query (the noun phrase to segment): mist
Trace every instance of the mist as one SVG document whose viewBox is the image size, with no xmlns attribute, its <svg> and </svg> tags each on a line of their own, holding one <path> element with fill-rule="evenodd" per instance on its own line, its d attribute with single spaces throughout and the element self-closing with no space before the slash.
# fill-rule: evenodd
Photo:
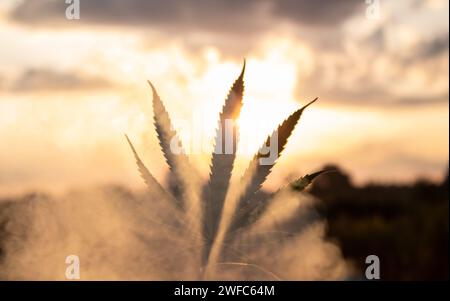
<svg viewBox="0 0 450 301">
<path fill-rule="evenodd" d="M 69 192 L 59 198 L 43 194 L 29 195 L 20 200 L 2 201 L 0 205 L 0 248 L 1 252 L 0 278 L 10 280 L 65 280 L 66 263 L 65 258 L 70 255 L 77 255 L 80 260 L 80 280 L 186 280 L 201 279 L 202 267 L 198 261 L 202 248 L 195 233 L 186 233 L 181 220 L 172 207 L 153 191 L 132 192 L 116 185 L 86 190 Z M 324 238 L 326 223 L 320 219 L 312 206 L 317 200 L 305 194 L 290 193 L 274 200 L 272 210 L 251 228 L 241 233 L 233 242 L 226 246 L 222 262 L 218 262 L 208 279 L 259 280 L 270 280 L 343 279 L 351 275 L 351 268 L 343 259 L 338 247 Z"/>
</svg>

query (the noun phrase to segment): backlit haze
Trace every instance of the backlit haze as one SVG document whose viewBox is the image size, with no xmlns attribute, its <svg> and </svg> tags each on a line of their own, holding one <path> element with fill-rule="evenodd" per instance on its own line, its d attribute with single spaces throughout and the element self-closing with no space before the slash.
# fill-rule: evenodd
<svg viewBox="0 0 450 301">
<path fill-rule="evenodd" d="M 62 191 L 76 187 L 116 183 L 138 188 L 144 186 L 136 170 L 133 157 L 123 133 L 129 135 L 151 172 L 163 182 L 167 169 L 157 141 L 152 119 L 151 91 L 146 81 L 150 80 L 155 86 L 198 167 L 206 177 L 218 115 L 229 88 L 241 70 L 244 57 L 246 62 L 244 105 L 240 119 L 242 147 L 236 177 L 269 133 L 293 111 L 316 97 L 318 101 L 304 113 L 266 187 L 276 187 L 287 179 L 317 170 L 327 163 L 335 163 L 351 173 L 357 183 L 376 182 L 406 182 L 422 177 L 440 181 L 448 168 L 449 135 L 448 66 L 448 0 L 379 1 L 379 10 L 370 15 L 366 1 L 272 1 L 266 0 L 236 1 L 214 0 L 207 1 L 81 0 L 80 20 L 66 20 L 64 1 L 48 0 L 0 1 L 0 196 L 33 191 Z"/>
</svg>

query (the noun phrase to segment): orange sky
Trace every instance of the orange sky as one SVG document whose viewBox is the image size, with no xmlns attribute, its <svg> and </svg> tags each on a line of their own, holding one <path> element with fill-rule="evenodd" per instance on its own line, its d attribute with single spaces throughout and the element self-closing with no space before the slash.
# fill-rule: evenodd
<svg viewBox="0 0 450 301">
<path fill-rule="evenodd" d="M 328 162 L 337 163 L 354 176 L 355 181 L 404 182 L 423 176 L 440 180 L 448 167 L 448 1 L 380 1 L 379 16 L 367 17 L 365 1 L 338 1 L 321 3 L 298 1 L 250 1 L 236 9 L 234 1 L 213 0 L 204 5 L 174 0 L 165 2 L 133 0 L 114 6 L 119 1 L 81 1 L 81 20 L 66 20 L 61 1 L 19 1 L 0 0 L 0 138 L 0 196 L 34 190 L 64 190 L 74 187 L 114 182 L 137 187 L 142 186 L 123 133 L 129 134 L 153 174 L 162 180 L 166 170 L 152 124 L 151 95 L 146 79 L 153 82 L 172 117 L 199 168 L 206 176 L 212 137 L 221 105 L 234 79 L 238 76 L 244 56 L 247 60 L 244 105 L 240 122 L 243 142 L 236 176 L 242 170 L 252 153 L 282 120 L 297 108 L 316 97 L 320 100 L 305 112 L 266 187 L 275 187 L 287 177 L 315 171 Z M 195 147 L 200 143 L 205 144 L 200 152 Z M 203 9 L 192 9 L 196 4 Z"/>
</svg>

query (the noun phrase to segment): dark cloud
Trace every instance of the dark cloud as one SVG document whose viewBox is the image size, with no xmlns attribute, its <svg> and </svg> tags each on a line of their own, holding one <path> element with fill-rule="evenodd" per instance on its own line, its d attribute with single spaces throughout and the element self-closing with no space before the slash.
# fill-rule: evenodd
<svg viewBox="0 0 450 301">
<path fill-rule="evenodd" d="M 344 21 L 360 8 L 362 13 L 364 13 L 364 1 L 354 0 L 324 1 L 296 0 L 284 0 L 280 1 L 272 1 L 273 8 L 273 12 L 280 17 L 289 19 L 293 22 L 297 23 L 321 26 L 334 26 Z"/>
<path fill-rule="evenodd" d="M 449 101 L 449 96 L 448 92 L 444 93 L 435 95 L 414 97 L 405 97 L 397 98 L 395 104 L 402 105 L 407 105 L 412 106 L 410 105 L 433 104 L 448 103 Z"/>
<path fill-rule="evenodd" d="M 360 86 L 353 89 L 348 89 L 335 86 L 330 88 L 324 87 L 314 82 L 316 80 L 307 80 L 301 87 L 297 87 L 296 94 L 298 98 L 303 100 L 318 97 L 325 102 L 334 102 L 345 103 L 355 105 L 374 106 L 413 106 L 437 104 L 449 103 L 449 96 L 448 91 L 446 92 L 427 95 L 413 96 L 403 96 L 392 93 L 388 87 L 371 83 L 361 84 L 355 83 L 355 86 Z"/>
<path fill-rule="evenodd" d="M 322 1 L 290 0 L 249 0 L 245 1 L 231 0 L 168 0 L 164 1 L 154 0 L 90 0 L 80 2 L 80 14 L 82 18 L 78 21 L 95 24 L 142 26 L 153 26 L 167 28 L 175 28 L 180 32 L 188 30 L 242 32 L 248 31 L 252 32 L 268 28 L 273 25 L 275 20 L 288 21 L 295 24 L 327 26 L 335 26 L 350 16 L 358 6 L 362 6 L 365 2 L 358 0 Z M 59 0 L 25 0 L 16 7 L 11 14 L 13 19 L 27 23 L 48 25 L 63 22 L 69 26 L 77 23 L 75 21 L 70 22 L 64 18 L 67 4 Z"/>
<path fill-rule="evenodd" d="M 296 86 L 295 94 L 297 98 L 303 100 L 318 97 L 325 102 L 333 102 L 345 104 L 368 106 L 414 106 L 449 103 L 449 98 L 448 89 L 444 91 L 431 91 L 417 95 L 410 93 L 399 94 L 392 91 L 392 87 L 386 82 L 378 82 L 372 79 L 370 74 L 371 70 L 367 70 L 361 77 L 353 79 L 351 86 L 341 84 L 338 77 L 333 85 L 324 85 L 319 79 L 325 76 L 324 69 L 328 67 L 322 64 L 322 69 L 316 69 L 314 73 L 307 77 L 303 78 L 301 83 Z M 351 64 L 343 69 L 351 70 Z M 336 69 L 337 75 L 341 72 Z M 439 72 L 437 76 L 441 76 Z"/>
<path fill-rule="evenodd" d="M 44 69 L 28 69 L 17 78 L 8 89 L 8 90 L 16 92 L 41 91 L 60 90 L 73 90 L 96 89 L 108 88 L 112 83 L 105 79 L 80 75 L 75 73 L 60 72 Z"/>
<path fill-rule="evenodd" d="M 439 35 L 430 40 L 423 43 L 418 46 L 414 55 L 413 60 L 420 60 L 432 58 L 446 52 L 448 53 L 449 47 L 449 37 L 448 33 L 444 33 L 446 34 Z"/>
<path fill-rule="evenodd" d="M 313 91 L 309 89 L 297 91 L 297 96 L 301 99 L 309 99 L 317 96 L 325 102 L 330 102 L 330 101 L 355 105 L 370 106 L 414 106 L 449 103 L 449 94 L 446 92 L 441 94 L 431 95 L 426 95 L 413 97 L 407 96 L 400 96 L 392 94 L 387 88 L 379 87 L 364 87 L 364 90 L 355 90 L 336 88 L 330 89 L 326 89 L 322 87 L 319 87 Z"/>
<path fill-rule="evenodd" d="M 60 0 L 24 0 L 12 10 L 10 18 L 25 25 L 40 26 L 48 28 L 76 28 L 95 25 L 108 26 L 117 30 L 126 27 L 143 31 L 142 39 L 145 44 L 153 45 L 155 36 L 159 34 L 182 42 L 185 47 L 194 50 L 201 49 L 206 45 L 219 48 L 225 54 L 239 59 L 247 55 L 265 33 L 279 29 L 281 25 L 288 24 L 296 36 L 306 39 L 312 44 L 320 48 L 338 47 L 341 42 L 340 24 L 360 9 L 360 14 L 364 13 L 364 0 L 317 1 L 295 0 L 167 0 L 98 0 L 80 1 L 80 20 L 66 20 L 65 15 L 67 4 Z M 147 34 L 150 29 L 153 34 Z"/>
<path fill-rule="evenodd" d="M 325 52 L 337 56 L 332 60 L 321 60 L 319 55 L 314 72 L 302 80 L 297 87 L 296 94 L 299 99 L 314 97 L 318 96 L 323 99 L 355 105 L 375 105 L 410 106 L 448 103 L 449 96 L 447 88 L 441 86 L 442 78 L 448 78 L 448 55 L 449 43 L 448 32 L 436 32 L 430 37 L 419 37 L 420 41 L 406 51 L 398 51 L 388 43 L 387 35 L 393 23 L 386 22 L 361 39 L 351 41 L 358 53 L 355 58 L 354 52 L 348 52 L 344 49 L 339 49 L 337 43 L 328 47 Z M 395 85 L 405 87 L 412 72 L 423 75 L 423 82 L 414 85 L 420 85 L 421 89 L 417 86 L 411 86 L 410 90 L 395 89 Z M 377 76 L 380 66 L 383 66 L 384 77 Z M 321 78 L 329 78 L 331 73 L 332 81 L 324 84 Z"/>
</svg>

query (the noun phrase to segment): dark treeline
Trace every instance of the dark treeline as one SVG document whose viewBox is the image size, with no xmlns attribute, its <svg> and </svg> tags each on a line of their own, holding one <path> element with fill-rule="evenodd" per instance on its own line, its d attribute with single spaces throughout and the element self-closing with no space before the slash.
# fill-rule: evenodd
<svg viewBox="0 0 450 301">
<path fill-rule="evenodd" d="M 332 165 L 325 167 L 337 170 L 322 175 L 311 185 L 310 192 L 321 200 L 319 210 L 327 220 L 328 228 L 327 233 L 329 238 L 339 245 L 345 257 L 353 262 L 357 271 L 363 276 L 366 265 L 365 258 L 372 253 L 380 258 L 381 279 L 388 280 L 417 280 L 448 279 L 449 223 L 449 205 L 448 172 L 443 183 L 434 183 L 423 179 L 407 185 L 368 184 L 359 188 L 353 185 L 349 176 L 338 168 Z"/>
</svg>

